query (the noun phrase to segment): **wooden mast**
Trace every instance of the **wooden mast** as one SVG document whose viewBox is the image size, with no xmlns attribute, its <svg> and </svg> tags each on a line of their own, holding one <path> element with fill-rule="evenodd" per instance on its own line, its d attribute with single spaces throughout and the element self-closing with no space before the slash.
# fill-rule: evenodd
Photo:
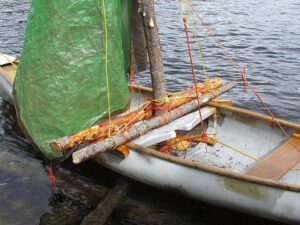
<svg viewBox="0 0 300 225">
<path fill-rule="evenodd" d="M 149 59 L 151 78 L 153 90 L 153 98 L 156 104 L 163 104 L 167 96 L 164 74 L 163 63 L 163 59 L 162 55 L 160 39 L 158 31 L 158 28 L 156 20 L 154 5 L 154 0 L 139 0 L 140 6 L 139 10 L 141 14 L 142 18 L 147 47 L 147 50 Z M 161 111 L 155 111 L 155 115 L 162 113 Z"/>
</svg>

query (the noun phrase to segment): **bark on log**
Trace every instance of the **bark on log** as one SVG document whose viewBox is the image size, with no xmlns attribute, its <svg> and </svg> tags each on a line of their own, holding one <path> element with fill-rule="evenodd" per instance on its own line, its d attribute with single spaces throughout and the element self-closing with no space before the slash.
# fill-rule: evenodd
<svg viewBox="0 0 300 225">
<path fill-rule="evenodd" d="M 121 202 L 126 195 L 127 193 L 128 188 L 128 184 L 126 183 L 117 183 L 113 188 L 108 194 L 103 201 L 101 201 L 99 205 L 87 216 L 82 220 L 81 225 L 100 225 L 104 224 L 112 212 Z"/>
<path fill-rule="evenodd" d="M 163 64 L 163 59 L 162 55 L 160 39 L 156 19 L 154 5 L 154 0 L 140 0 L 140 12 L 142 16 L 143 23 L 146 40 L 148 54 L 150 67 L 151 78 L 153 90 L 153 99 L 158 100 L 165 99 L 167 95 L 165 83 Z M 163 113 L 160 111 L 155 111 L 155 115 Z"/>
<path fill-rule="evenodd" d="M 153 129 L 160 127 L 193 111 L 197 108 L 198 105 L 197 100 L 193 100 L 171 111 L 155 117 L 149 120 L 144 121 L 140 124 L 132 126 L 128 131 L 120 132 L 116 135 L 108 138 L 102 141 L 92 144 L 81 149 L 77 151 L 72 154 L 73 163 L 78 164 L 86 160 L 99 154 L 113 149 L 118 146 L 123 145 L 128 142 L 148 132 Z M 205 104 L 216 97 L 233 88 L 237 84 L 234 82 L 232 82 L 211 93 L 206 94 L 200 97 L 200 101 L 201 105 Z"/>
<path fill-rule="evenodd" d="M 119 118 L 112 120 L 109 128 L 108 123 L 102 123 L 82 131 L 76 134 L 64 137 L 57 140 L 53 141 L 50 145 L 53 150 L 57 152 L 63 152 L 72 148 L 85 142 L 91 142 L 103 138 L 107 138 L 109 130 L 113 136 L 122 125 L 130 123 L 132 125 L 137 122 L 142 120 L 152 118 L 152 110 L 146 109 L 142 110 L 138 109 Z M 170 101 L 168 104 L 168 110 L 174 109 L 190 101 L 196 97 L 194 88 L 189 88 L 180 92 L 175 93 L 170 97 Z M 202 83 L 197 85 L 198 93 L 204 94 L 209 91 L 216 89 L 222 86 L 223 82 L 220 78 L 212 78 L 208 82 Z M 133 116 L 135 118 L 133 121 Z M 128 126 L 129 128 L 132 126 Z"/>
</svg>

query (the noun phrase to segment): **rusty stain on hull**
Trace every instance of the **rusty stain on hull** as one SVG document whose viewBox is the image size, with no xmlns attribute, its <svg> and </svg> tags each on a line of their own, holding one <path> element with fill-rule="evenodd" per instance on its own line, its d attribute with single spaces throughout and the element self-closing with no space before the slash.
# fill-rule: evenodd
<svg viewBox="0 0 300 225">
<path fill-rule="evenodd" d="M 218 180 L 221 185 L 224 186 L 225 189 L 229 191 L 243 195 L 252 199 L 260 200 L 265 198 L 265 196 L 264 194 L 257 184 L 255 184 L 248 182 L 242 182 L 239 180 L 234 179 L 225 177 L 218 177 Z"/>
</svg>

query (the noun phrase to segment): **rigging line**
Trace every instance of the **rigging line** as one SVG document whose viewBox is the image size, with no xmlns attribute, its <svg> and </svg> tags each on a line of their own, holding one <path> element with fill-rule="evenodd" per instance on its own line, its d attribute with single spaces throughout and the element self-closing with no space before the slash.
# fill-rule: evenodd
<svg viewBox="0 0 300 225">
<path fill-rule="evenodd" d="M 256 90 L 252 84 L 247 80 L 246 75 L 245 68 L 241 69 L 239 65 L 234 61 L 232 57 L 220 42 L 216 37 L 212 30 L 208 27 L 198 11 L 192 6 L 191 7 L 193 11 L 199 19 L 204 27 L 205 27 L 205 31 L 212 37 L 218 47 L 219 46 L 221 50 L 222 48 L 222 53 L 227 56 L 228 60 L 241 76 L 245 85 L 247 84 L 262 104 L 265 109 L 270 115 L 272 118 L 273 122 L 275 122 L 281 130 L 283 134 L 289 137 L 288 133 L 286 131 L 283 127 L 279 122 L 271 110 L 265 102 L 261 96 Z M 299 152 L 300 150 L 297 146 L 294 146 Z"/>
<path fill-rule="evenodd" d="M 224 146 L 236 152 L 249 158 L 255 161 L 258 161 L 258 159 L 252 156 L 244 151 L 241 150 L 235 147 L 229 145 L 225 143 L 220 141 L 217 139 L 215 139 L 215 141 Z"/>
<path fill-rule="evenodd" d="M 198 106 L 198 110 L 201 121 L 201 127 L 204 139 L 207 137 L 204 125 L 204 122 L 202 117 L 200 100 L 199 99 L 199 94 L 197 86 L 197 82 L 196 75 L 194 68 L 193 60 L 191 52 L 189 35 L 185 13 L 183 7 L 182 0 L 179 0 L 181 10 L 182 14 L 182 18 L 184 26 L 186 37 L 187 45 L 188 49 L 188 53 L 190 61 L 191 68 L 193 77 L 194 85 L 196 96 Z"/>
<path fill-rule="evenodd" d="M 107 23 L 106 6 L 106 0 L 102 0 L 102 4 L 104 21 L 105 37 L 105 74 L 106 80 L 107 98 L 108 115 L 109 119 L 109 129 L 108 136 L 110 136 L 111 132 L 111 111 L 110 104 L 111 106 L 110 97 L 109 79 L 108 76 L 108 30 Z"/>
<path fill-rule="evenodd" d="M 198 37 L 197 39 L 197 33 L 195 28 L 194 23 L 190 10 L 190 4 L 189 0 L 186 0 L 186 3 L 188 15 L 191 22 L 191 25 L 195 40 L 196 40 L 197 47 L 200 60 L 202 67 L 203 72 L 206 78 L 207 81 L 209 79 L 208 76 L 205 66 L 204 61 L 203 55 L 201 49 L 201 47 L 200 42 Z"/>
<path fill-rule="evenodd" d="M 192 10 L 196 15 L 200 21 L 202 25 L 205 29 L 206 33 L 208 33 L 213 39 L 218 47 L 220 47 L 221 50 L 222 48 L 222 53 L 227 57 L 229 61 L 235 69 L 237 69 L 239 73 L 241 72 L 240 69 L 239 65 L 233 60 L 233 58 L 227 51 L 223 46 L 220 41 L 216 38 L 216 36 L 213 31 L 209 28 L 203 18 L 201 17 L 199 12 L 192 6 L 191 5 Z"/>
<path fill-rule="evenodd" d="M 182 0 L 179 0 L 180 10 L 180 12 L 183 19 L 185 17 L 185 13 L 184 6 L 182 2 Z"/>
</svg>

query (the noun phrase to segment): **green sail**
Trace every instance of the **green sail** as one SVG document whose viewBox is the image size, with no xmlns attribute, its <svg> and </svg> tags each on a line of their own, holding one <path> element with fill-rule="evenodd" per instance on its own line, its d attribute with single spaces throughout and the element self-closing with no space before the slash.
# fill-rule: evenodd
<svg viewBox="0 0 300 225">
<path fill-rule="evenodd" d="M 106 61 L 106 44 L 107 44 L 110 105 L 111 113 L 125 107 L 129 100 L 129 96 L 126 73 L 130 63 L 130 0 L 104 0 L 105 10 L 103 10 L 103 0 L 69 0 L 64 1 L 58 0 L 45 1 L 41 0 L 33 0 L 26 29 L 24 46 L 14 85 L 14 95 L 19 121 L 27 134 L 47 158 L 52 159 L 62 156 L 50 150 L 49 144 L 51 140 L 75 133 L 91 126 L 98 120 L 108 114 L 108 104 L 107 100 L 108 94 L 105 69 Z M 106 42 L 105 34 L 104 11 L 106 10 L 108 42 Z"/>
</svg>

